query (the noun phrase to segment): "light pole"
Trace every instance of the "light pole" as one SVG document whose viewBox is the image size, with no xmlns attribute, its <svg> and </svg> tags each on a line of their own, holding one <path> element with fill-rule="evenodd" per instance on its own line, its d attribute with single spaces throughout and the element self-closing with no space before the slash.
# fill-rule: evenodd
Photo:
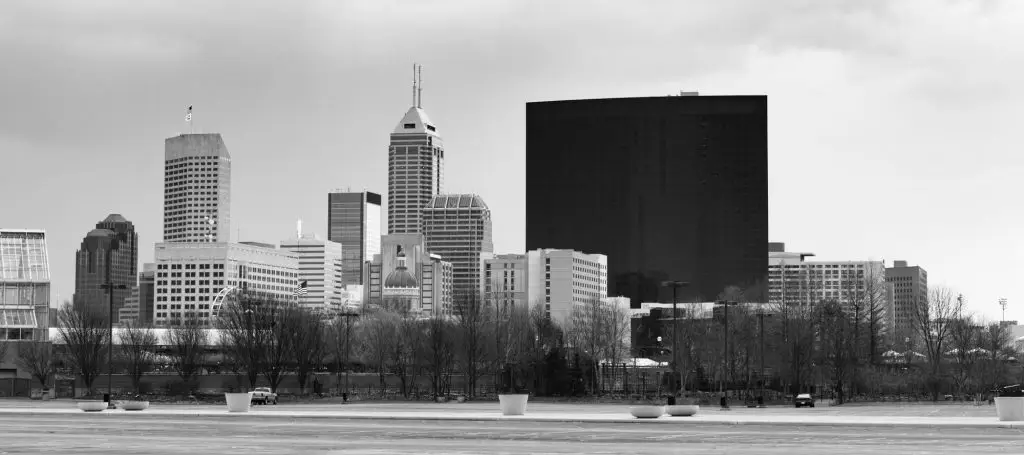
<svg viewBox="0 0 1024 455">
<path fill-rule="evenodd" d="M 764 408 L 764 394 L 766 378 L 764 368 L 765 357 L 764 340 L 764 318 L 772 315 L 769 313 L 765 313 L 763 307 L 761 307 L 758 313 L 760 342 L 760 366 L 761 388 L 758 405 Z"/>
<path fill-rule="evenodd" d="M 344 317 L 346 322 L 345 333 L 345 374 L 344 389 L 342 392 L 343 403 L 347 401 L 347 393 L 350 388 L 349 379 L 350 346 L 351 317 L 358 317 L 359 313 L 351 312 L 346 305 L 344 312 L 339 314 L 339 316 Z"/>
<path fill-rule="evenodd" d="M 677 291 L 679 288 L 688 287 L 690 283 L 681 281 L 664 281 L 661 286 L 672 287 L 672 346 L 671 350 L 672 354 L 672 359 L 671 368 L 673 376 L 673 396 L 670 404 L 674 404 L 674 398 L 679 392 L 678 388 L 682 385 L 677 386 L 676 383 L 679 377 L 678 364 L 678 344 L 677 317 Z"/>
<path fill-rule="evenodd" d="M 1002 315 L 1001 322 L 1005 322 L 1006 318 L 1005 317 L 1005 312 L 1008 302 L 1006 298 L 1001 298 L 997 301 L 1002 308 Z"/>
<path fill-rule="evenodd" d="M 107 362 L 108 390 L 105 399 L 108 404 L 108 409 L 113 407 L 112 400 L 112 359 L 113 355 L 112 340 L 112 335 L 114 296 L 113 290 L 127 288 L 125 284 L 114 285 L 112 279 L 112 265 L 113 251 L 119 249 L 120 243 L 127 236 L 123 233 L 117 233 L 113 232 L 109 237 L 110 242 L 106 252 L 106 283 L 99 287 L 107 291 L 108 297 L 108 353 Z"/>
<path fill-rule="evenodd" d="M 731 362 L 731 358 L 729 348 L 729 307 L 738 304 L 734 301 L 721 300 L 716 303 L 724 306 L 724 330 L 725 334 L 724 339 L 724 348 L 726 363 L 726 370 L 729 374 L 729 380 L 731 380 L 731 371 L 732 367 Z M 724 392 L 725 374 L 723 374 L 723 393 Z M 723 406 L 723 408 L 728 408 L 727 404 Z M 725 398 L 723 394 L 723 400 Z M 723 403 L 727 403 L 724 400 Z"/>
</svg>

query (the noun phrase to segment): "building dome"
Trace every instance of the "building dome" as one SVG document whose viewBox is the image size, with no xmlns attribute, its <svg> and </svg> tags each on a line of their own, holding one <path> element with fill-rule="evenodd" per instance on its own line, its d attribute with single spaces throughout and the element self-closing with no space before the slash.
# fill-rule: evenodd
<svg viewBox="0 0 1024 455">
<path fill-rule="evenodd" d="M 416 279 L 409 273 L 405 263 L 405 257 L 404 252 L 399 251 L 397 259 L 398 259 L 398 264 L 395 270 L 393 271 L 386 277 L 384 285 L 385 288 L 414 288 L 418 286 Z"/>
<path fill-rule="evenodd" d="M 111 230 L 105 229 L 94 229 L 87 234 L 87 237 L 109 237 L 114 234 Z"/>
<path fill-rule="evenodd" d="M 118 214 L 111 214 L 100 223 L 128 223 L 128 220 L 123 217 L 122 215 Z"/>
</svg>

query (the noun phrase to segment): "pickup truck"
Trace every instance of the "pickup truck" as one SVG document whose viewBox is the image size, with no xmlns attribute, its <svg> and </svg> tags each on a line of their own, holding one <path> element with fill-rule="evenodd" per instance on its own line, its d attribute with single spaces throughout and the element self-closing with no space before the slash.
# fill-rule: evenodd
<svg viewBox="0 0 1024 455">
<path fill-rule="evenodd" d="M 252 403 L 263 404 L 273 403 L 275 406 L 278 402 L 278 395 L 272 392 L 270 388 L 266 387 L 262 387 L 254 389 L 251 399 Z"/>
</svg>

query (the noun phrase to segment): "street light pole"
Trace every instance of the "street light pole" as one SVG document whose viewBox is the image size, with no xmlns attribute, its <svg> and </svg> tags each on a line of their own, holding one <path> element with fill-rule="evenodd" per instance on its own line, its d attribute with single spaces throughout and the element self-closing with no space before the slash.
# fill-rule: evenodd
<svg viewBox="0 0 1024 455">
<path fill-rule="evenodd" d="M 112 265 L 113 251 L 119 248 L 119 242 L 124 235 L 120 233 L 113 233 L 109 238 L 110 242 L 106 251 L 106 283 L 100 286 L 108 292 L 108 345 L 107 370 L 108 388 L 106 396 L 106 400 L 108 404 L 108 408 L 112 408 L 112 359 L 113 355 L 112 340 L 112 332 L 114 299 L 113 290 L 118 289 L 127 289 L 125 284 L 115 285 L 112 281 Z"/>
<path fill-rule="evenodd" d="M 667 286 L 672 288 L 672 346 L 671 350 L 672 354 L 672 361 L 671 366 L 673 377 L 673 396 L 678 395 L 678 389 L 676 383 L 679 377 L 678 364 L 678 342 L 677 319 L 677 290 L 682 287 L 687 287 L 690 283 L 681 281 L 664 281 L 661 286 Z"/>
</svg>

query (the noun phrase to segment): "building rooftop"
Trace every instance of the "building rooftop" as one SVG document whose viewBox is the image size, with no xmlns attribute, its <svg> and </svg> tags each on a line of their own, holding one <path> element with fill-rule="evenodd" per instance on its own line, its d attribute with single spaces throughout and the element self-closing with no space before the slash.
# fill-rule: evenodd
<svg viewBox="0 0 1024 455">
<path fill-rule="evenodd" d="M 119 214 L 109 214 L 101 223 L 128 223 L 129 221 Z"/>
<path fill-rule="evenodd" d="M 434 196 L 425 208 L 441 209 L 442 208 L 476 208 L 489 209 L 481 197 L 475 194 L 443 194 Z"/>
<path fill-rule="evenodd" d="M 106 229 L 93 229 L 88 233 L 86 237 L 109 237 L 114 235 L 113 231 Z"/>
<path fill-rule="evenodd" d="M 416 107 L 411 107 L 396 126 L 392 134 L 428 134 L 437 135 L 436 126 L 432 123 L 423 109 Z"/>
</svg>

